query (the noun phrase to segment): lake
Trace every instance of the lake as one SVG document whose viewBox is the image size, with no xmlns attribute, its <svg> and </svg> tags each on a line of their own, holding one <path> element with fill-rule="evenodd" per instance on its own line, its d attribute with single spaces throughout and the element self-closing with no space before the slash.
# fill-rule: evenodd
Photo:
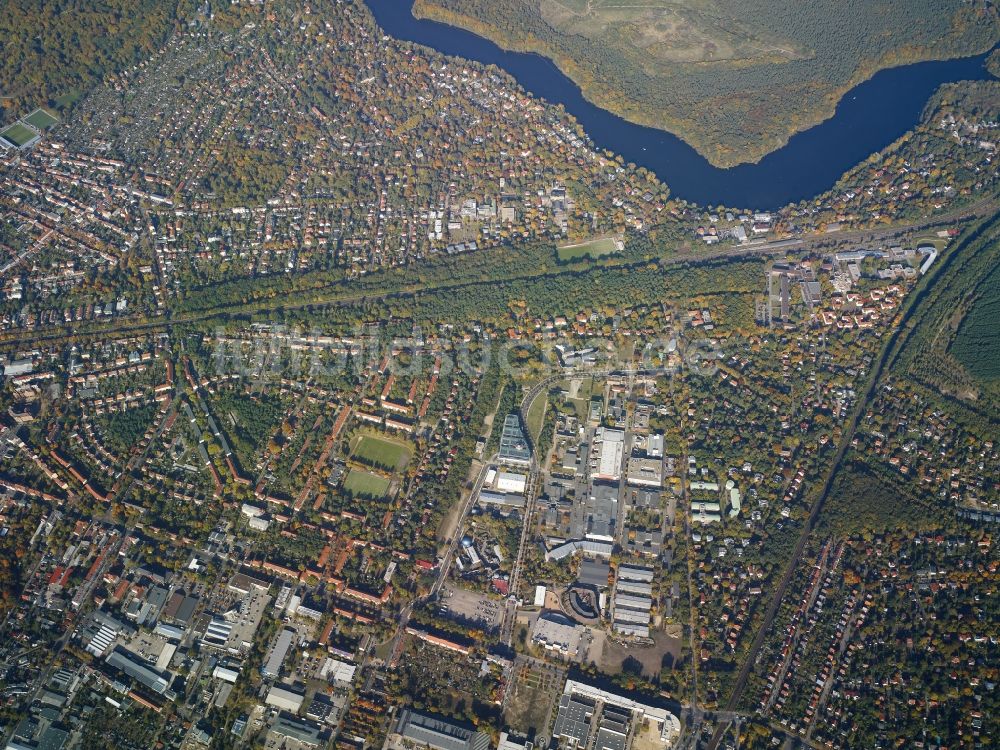
<svg viewBox="0 0 1000 750">
<path fill-rule="evenodd" d="M 505 51 L 478 35 L 441 23 L 412 17 L 412 0 L 365 0 L 381 28 L 392 37 L 425 45 L 443 53 L 501 67 L 532 94 L 553 103 L 559 103 L 578 120 L 596 146 L 622 155 L 626 160 L 648 168 L 669 186 L 674 196 L 705 205 L 722 204 L 737 208 L 776 209 L 786 204 L 810 198 L 830 188 L 843 173 L 897 139 L 916 124 L 930 96 L 941 84 L 961 80 L 983 80 L 993 78 L 985 68 L 986 55 L 952 60 L 925 62 L 884 70 L 845 94 L 833 117 L 792 137 L 787 145 L 754 164 L 745 164 L 726 169 L 715 167 L 680 138 L 662 130 L 633 124 L 586 101 L 577 86 L 549 60 L 536 54 Z"/>
</svg>

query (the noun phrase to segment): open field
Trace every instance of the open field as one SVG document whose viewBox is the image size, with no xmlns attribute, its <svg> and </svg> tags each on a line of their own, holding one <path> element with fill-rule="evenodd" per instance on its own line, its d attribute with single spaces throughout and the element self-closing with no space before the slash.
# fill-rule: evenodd
<svg viewBox="0 0 1000 750">
<path fill-rule="evenodd" d="M 927 244 L 933 245 L 939 252 L 947 246 L 949 240 L 946 238 L 939 237 L 934 234 L 925 234 L 913 238 L 913 244 L 916 246 Z"/>
<path fill-rule="evenodd" d="M 38 135 L 22 124 L 18 122 L 0 131 L 0 136 L 17 147 L 21 147 L 30 142 Z"/>
<path fill-rule="evenodd" d="M 567 402 L 572 405 L 578 418 L 583 421 L 586 421 L 589 415 L 589 402 L 594 386 L 593 378 L 587 377 L 563 381 L 559 381 L 559 386 L 568 392 Z"/>
<path fill-rule="evenodd" d="M 351 494 L 356 496 L 376 498 L 384 497 L 388 492 L 391 483 L 388 479 L 371 473 L 351 468 L 344 482 L 344 489 Z"/>
<path fill-rule="evenodd" d="M 620 0 L 541 0 L 539 10 L 545 21 L 562 32 L 640 49 L 652 59 L 670 63 L 718 61 L 771 55 L 778 59 L 797 59 L 809 51 L 786 34 L 770 29 L 762 29 L 733 15 L 724 16 L 711 0 L 689 0 L 682 2 L 659 0 L 631 3 Z"/>
<path fill-rule="evenodd" d="M 653 645 L 642 647 L 634 646 L 627 648 L 609 638 L 605 640 L 599 663 L 600 669 L 607 673 L 615 673 L 621 671 L 626 661 L 635 660 L 641 664 L 643 674 L 651 677 L 657 675 L 663 667 L 675 662 L 681 656 L 681 640 L 661 631 L 655 631 L 651 634 L 654 640 Z"/>
<path fill-rule="evenodd" d="M 49 128 L 59 122 L 58 118 L 54 116 L 46 110 L 39 108 L 23 119 L 26 122 L 37 129 L 42 130 Z"/>
<path fill-rule="evenodd" d="M 371 434 L 364 434 L 357 438 L 352 446 L 351 457 L 356 460 L 370 465 L 390 471 L 398 471 L 403 469 L 409 461 L 412 453 L 411 448 L 404 443 Z"/>
<path fill-rule="evenodd" d="M 592 258 L 597 258 L 613 254 L 619 251 L 618 242 L 621 242 L 615 238 L 608 237 L 560 247 L 557 250 L 558 259 L 562 262 L 576 260 L 587 257 Z"/>
</svg>

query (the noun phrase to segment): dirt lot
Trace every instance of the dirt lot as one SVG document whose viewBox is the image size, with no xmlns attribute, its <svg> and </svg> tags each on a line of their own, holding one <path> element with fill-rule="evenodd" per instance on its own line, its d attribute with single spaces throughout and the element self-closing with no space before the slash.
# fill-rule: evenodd
<svg viewBox="0 0 1000 750">
<path fill-rule="evenodd" d="M 674 661 L 679 658 L 681 653 L 681 639 L 658 631 L 654 635 L 654 644 L 650 646 L 640 647 L 633 645 L 628 647 L 610 638 L 606 638 L 599 666 L 602 671 L 609 673 L 620 672 L 624 661 L 630 657 L 639 661 L 643 666 L 643 673 L 650 677 L 657 675 L 664 666 L 665 660 L 669 662 L 672 656 Z"/>
<path fill-rule="evenodd" d="M 547 732 L 551 719 L 552 708 L 563 686 L 565 674 L 561 668 L 523 656 L 518 656 L 515 663 L 513 676 L 504 708 L 504 720 L 514 731 L 532 736 L 542 736 Z"/>
</svg>

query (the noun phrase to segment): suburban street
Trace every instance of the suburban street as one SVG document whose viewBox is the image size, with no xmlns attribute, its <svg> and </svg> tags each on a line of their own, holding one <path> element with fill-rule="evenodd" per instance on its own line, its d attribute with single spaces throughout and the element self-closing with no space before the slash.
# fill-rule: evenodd
<svg viewBox="0 0 1000 750">
<path fill-rule="evenodd" d="M 905 3 L 644 3 L 426 0 L 166 2 L 16 3 L 0 38 L 0 388 L 0 746 L 16 750 L 808 750 L 979 750 L 998 731 L 996 571 L 1000 569 L 1000 0 Z"/>
</svg>

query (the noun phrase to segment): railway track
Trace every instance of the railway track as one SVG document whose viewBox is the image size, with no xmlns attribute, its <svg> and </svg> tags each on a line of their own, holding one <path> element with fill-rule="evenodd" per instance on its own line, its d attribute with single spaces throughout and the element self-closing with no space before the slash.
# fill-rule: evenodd
<svg viewBox="0 0 1000 750">
<path fill-rule="evenodd" d="M 845 425 L 836 453 L 830 464 L 810 513 L 778 584 L 774 589 L 765 612 L 765 616 L 752 642 L 724 710 L 737 711 L 751 673 L 807 543 L 829 494 L 836 476 L 868 405 L 873 399 L 883 374 L 904 346 L 913 330 L 906 324 L 916 309 L 920 294 L 913 291 L 908 298 L 898 326 L 886 342 L 866 382 L 863 392 Z M 938 262 L 926 279 L 928 285 L 946 269 L 955 255 L 961 252 L 964 244 L 972 241 L 993 222 L 994 229 L 1000 222 L 995 213 L 994 218 L 988 220 Z M 708 743 L 708 750 L 717 750 L 727 728 L 727 724 L 719 724 Z"/>
<path fill-rule="evenodd" d="M 219 306 L 211 309 L 173 315 L 168 314 L 152 319 L 123 320 L 119 323 L 89 325 L 75 330 L 69 325 L 59 325 L 44 329 L 14 329 L 0 332 L 0 351 L 21 347 L 27 339 L 34 345 L 53 344 L 70 340 L 77 342 L 95 338 L 120 337 L 168 330 L 174 326 L 203 322 L 224 316 L 259 315 L 333 305 L 346 305 L 402 298 L 429 293 L 441 294 L 490 283 L 476 278 L 451 284 L 432 285 L 422 289 L 404 289 L 378 294 L 337 294 L 316 289 L 309 301 L 272 301 Z M 777 254 L 793 249 L 807 249 L 832 243 L 858 243 L 877 242 L 903 234 L 947 225 L 966 218 L 988 215 L 998 209 L 997 197 L 989 196 L 958 210 L 919 222 L 893 226 L 882 229 L 811 235 L 686 254 L 675 254 L 659 259 L 660 266 L 716 262 Z M 512 281 L 551 276 L 555 277 L 571 272 L 555 270 L 512 276 L 504 281 Z M 645 260 L 637 263 L 623 264 L 620 268 L 643 267 L 649 262 Z"/>
</svg>

